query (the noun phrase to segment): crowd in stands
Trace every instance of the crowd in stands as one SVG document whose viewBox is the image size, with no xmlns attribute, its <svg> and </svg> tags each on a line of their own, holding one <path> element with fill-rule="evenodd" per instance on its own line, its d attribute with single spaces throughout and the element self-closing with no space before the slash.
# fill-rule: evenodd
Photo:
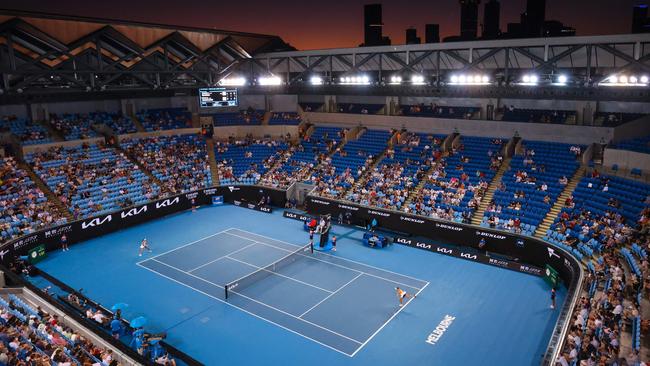
<svg viewBox="0 0 650 366">
<path fill-rule="evenodd" d="M 212 182 L 205 141 L 197 135 L 176 135 L 172 136 L 159 136 L 129 140 L 122 140 L 120 144 L 128 154 L 163 183 L 163 187 L 172 193 L 182 193 L 210 187 Z"/>
<path fill-rule="evenodd" d="M 0 242 L 4 242 L 52 225 L 64 223 L 66 219 L 61 217 L 54 206 L 47 199 L 43 193 L 30 178 L 27 172 L 19 167 L 13 157 L 0 158 L 2 165 L 0 169 Z"/>
<path fill-rule="evenodd" d="M 106 213 L 133 205 L 140 204 L 159 198 L 160 189 L 155 183 L 151 182 L 148 176 L 122 154 L 107 146 L 94 144 L 84 144 L 78 147 L 54 147 L 47 150 L 28 154 L 26 158 L 38 175 L 69 209 L 75 218 L 85 217 Z"/>
<path fill-rule="evenodd" d="M 57 315 L 49 314 L 38 307 L 33 307 L 15 295 L 9 295 L 8 301 L 0 298 L 0 365 L 57 365 L 61 366 L 72 365 L 95 365 L 116 366 L 120 363 L 115 359 L 112 350 L 99 347 L 63 322 Z"/>
<path fill-rule="evenodd" d="M 438 118 L 461 119 L 473 119 L 480 110 L 480 108 L 476 107 L 446 106 L 439 106 L 433 103 L 427 104 L 422 103 L 414 105 L 403 105 L 399 110 L 400 115 L 416 117 L 429 117 Z"/>
<path fill-rule="evenodd" d="M 273 112 L 269 120 L 269 125 L 299 125 L 301 121 L 301 118 L 299 114 L 295 112 Z"/>
<path fill-rule="evenodd" d="M 261 178 L 280 158 L 288 148 L 288 145 L 284 139 L 280 140 L 266 139 L 254 139 L 251 135 L 241 139 L 231 138 L 225 141 L 219 141 L 215 143 L 215 155 L 218 173 L 221 184 L 231 184 L 235 183 L 250 184 L 256 184 Z"/>
<path fill-rule="evenodd" d="M 120 113 L 95 112 L 89 114 L 89 118 L 97 123 L 102 123 L 109 127 L 118 135 L 123 134 L 128 134 L 137 132 L 137 128 L 135 124 L 131 118 Z"/>
<path fill-rule="evenodd" d="M 503 116 L 501 120 L 511 122 L 525 122 L 542 123 L 565 124 L 576 124 L 576 112 L 568 110 L 550 110 L 528 109 L 515 108 L 513 105 L 503 108 Z"/>
<path fill-rule="evenodd" d="M 366 104 L 344 103 L 337 103 L 337 110 L 339 113 L 360 114 L 377 114 L 385 106 L 382 104 Z"/>
<path fill-rule="evenodd" d="M 483 221 L 484 226 L 525 233 L 530 236 L 542 221 L 579 166 L 577 159 L 584 149 L 580 146 L 546 142 L 524 141 L 525 148 L 523 152 L 513 157 L 510 163 L 510 170 L 504 174 L 502 181 L 487 209 Z"/>
<path fill-rule="evenodd" d="M 92 127 L 96 122 L 87 115 L 77 114 L 66 114 L 59 115 L 50 113 L 49 122 L 53 129 L 59 132 L 63 136 L 66 141 L 92 138 L 98 136 L 97 132 Z"/>
<path fill-rule="evenodd" d="M 610 112 L 597 112 L 594 116 L 594 123 L 596 126 L 600 126 L 615 127 L 619 125 L 639 119 L 647 116 L 647 114 L 639 113 Z"/>
<path fill-rule="evenodd" d="M 176 108 L 169 108 L 151 109 L 139 112 L 137 116 L 145 131 L 150 132 L 164 130 L 169 130 L 186 128 L 190 128 L 192 125 L 192 114 L 185 108 L 180 107 Z"/>
<path fill-rule="evenodd" d="M 323 103 L 299 103 L 299 104 L 304 111 L 307 112 L 318 112 L 323 107 Z"/>
<path fill-rule="evenodd" d="M 28 145 L 46 143 L 52 142 L 52 139 L 48 130 L 43 126 L 26 118 L 19 118 L 15 116 L 3 116 L 0 120 L 0 131 L 7 130 L 18 137 L 23 145 Z"/>
<path fill-rule="evenodd" d="M 468 223 L 473 213 L 480 204 L 492 178 L 503 162 L 501 151 L 506 141 L 499 139 L 472 137 L 462 137 L 459 142 L 455 142 L 450 152 L 445 157 L 440 151 L 439 143 L 442 142 L 443 136 L 437 136 L 435 158 L 424 186 L 405 211 L 436 218 Z"/>
</svg>

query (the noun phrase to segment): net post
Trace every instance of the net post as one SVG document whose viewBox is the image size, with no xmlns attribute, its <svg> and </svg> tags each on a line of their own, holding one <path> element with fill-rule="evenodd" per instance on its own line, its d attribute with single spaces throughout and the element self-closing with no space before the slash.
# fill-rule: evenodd
<svg viewBox="0 0 650 366">
<path fill-rule="evenodd" d="M 229 296 L 228 285 L 224 285 L 225 297 L 226 301 L 227 300 Z"/>
<path fill-rule="evenodd" d="M 310 253 L 313 254 L 314 252 L 314 246 L 313 242 L 310 242 Z"/>
</svg>

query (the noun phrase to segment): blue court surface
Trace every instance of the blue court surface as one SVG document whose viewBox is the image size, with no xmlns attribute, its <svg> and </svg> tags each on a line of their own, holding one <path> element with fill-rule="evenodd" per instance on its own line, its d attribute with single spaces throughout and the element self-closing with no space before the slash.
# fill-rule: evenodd
<svg viewBox="0 0 650 366">
<path fill-rule="evenodd" d="M 312 364 L 345 365 L 458 365 L 475 363 L 485 365 L 538 365 L 557 317 L 557 312 L 549 308 L 549 288 L 541 278 L 414 249 L 395 245 L 382 249 L 370 249 L 361 244 L 362 231 L 336 225 L 331 232 L 339 238 L 337 252 L 311 252 L 304 247 L 308 239 L 301 222 L 283 218 L 280 211 L 268 214 L 227 205 L 200 209 L 170 216 L 75 245 L 69 252 L 52 252 L 39 267 L 108 307 L 120 301 L 130 304 L 123 315 L 127 319 L 142 315 L 149 319 L 149 331 L 169 333 L 167 341 L 207 365 L 230 363 L 239 365 Z M 395 286 L 417 295 L 400 307 L 395 294 Z M 145 236 L 154 251 L 138 257 L 138 243 Z M 558 301 L 564 301 L 565 291 L 560 290 Z M 227 300 L 223 287 L 230 284 Z"/>
</svg>

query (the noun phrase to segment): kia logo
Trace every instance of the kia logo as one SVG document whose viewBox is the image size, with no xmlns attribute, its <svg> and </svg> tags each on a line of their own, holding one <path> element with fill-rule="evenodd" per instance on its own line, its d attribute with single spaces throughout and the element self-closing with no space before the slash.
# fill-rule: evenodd
<svg viewBox="0 0 650 366">
<path fill-rule="evenodd" d="M 86 229 L 90 227 L 94 227 L 99 226 L 107 222 L 111 222 L 112 220 L 112 214 L 111 216 L 110 214 L 103 218 L 104 219 L 96 218 L 93 219 L 89 222 L 82 222 L 82 229 Z"/>
</svg>

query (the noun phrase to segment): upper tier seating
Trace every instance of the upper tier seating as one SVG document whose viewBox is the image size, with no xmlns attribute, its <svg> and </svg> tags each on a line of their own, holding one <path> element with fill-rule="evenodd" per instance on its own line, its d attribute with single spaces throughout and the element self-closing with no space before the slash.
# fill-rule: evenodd
<svg viewBox="0 0 650 366">
<path fill-rule="evenodd" d="M 650 135 L 646 135 L 648 136 L 644 136 L 626 140 L 620 142 L 611 146 L 611 148 L 618 149 L 633 151 L 642 153 L 646 154 L 650 154 Z"/>
<path fill-rule="evenodd" d="M 264 110 L 253 110 L 249 108 L 248 110 L 243 110 L 238 112 L 230 113 L 218 113 L 213 115 L 213 122 L 215 126 L 225 126 L 248 125 L 261 125 L 262 119 L 264 115 Z"/>
<path fill-rule="evenodd" d="M 269 125 L 299 125 L 301 122 L 301 118 L 299 114 L 295 112 L 274 112 L 269 120 Z"/>
<path fill-rule="evenodd" d="M 49 122 L 55 130 L 62 134 L 65 140 L 77 140 L 98 137 L 98 134 L 92 129 L 92 125 L 95 124 L 95 120 L 90 119 L 88 115 L 74 114 L 64 114 L 60 115 L 52 114 L 50 116 Z"/>
<path fill-rule="evenodd" d="M 172 193 L 184 193 L 212 186 L 212 182 L 205 141 L 197 135 L 176 135 L 172 136 L 161 136 L 130 140 L 122 140 L 121 145 L 126 151 L 163 183 L 164 187 Z"/>
<path fill-rule="evenodd" d="M 53 204 L 48 201 L 44 194 L 29 177 L 26 171 L 18 167 L 14 157 L 0 158 L 0 171 L 0 242 L 4 242 L 49 226 L 67 221 L 58 215 Z"/>
<path fill-rule="evenodd" d="M 215 156 L 218 167 L 220 184 L 232 184 L 238 182 L 244 184 L 256 184 L 260 179 L 276 162 L 288 147 L 287 143 L 273 140 L 256 140 L 249 138 L 239 140 L 223 141 L 215 143 Z"/>
<path fill-rule="evenodd" d="M 564 188 L 567 182 L 575 173 L 579 166 L 577 159 L 582 147 L 556 143 L 531 141 L 524 141 L 525 152 L 512 158 L 509 171 L 505 173 L 502 179 L 502 186 L 495 192 L 493 203 L 488 207 L 482 224 L 501 228 L 510 229 L 511 220 L 520 220 L 522 224 L 527 224 L 527 233 L 532 233 L 544 218 Z M 566 181 L 561 183 L 561 179 Z"/>
<path fill-rule="evenodd" d="M 120 113 L 94 112 L 95 113 L 90 113 L 89 118 L 97 123 L 103 123 L 113 130 L 117 135 L 124 134 L 128 134 L 137 132 L 137 128 L 131 117 L 125 116 Z"/>
<path fill-rule="evenodd" d="M 86 217 L 103 214 L 122 208 L 144 203 L 159 198 L 160 188 L 148 178 L 146 174 L 124 156 L 112 148 L 94 144 L 90 145 L 85 144 L 80 147 L 57 148 L 51 148 L 44 152 L 31 153 L 26 156 L 26 160 L 32 164 L 35 171 L 48 186 L 70 210 L 76 218 Z"/>
<path fill-rule="evenodd" d="M 5 116 L 0 118 L 0 131 L 6 129 L 18 137 L 23 145 L 29 145 L 45 143 L 53 142 L 48 130 L 43 126 L 28 119 L 18 118 L 14 116 Z"/>
<path fill-rule="evenodd" d="M 594 124 L 597 126 L 602 126 L 615 127 L 619 125 L 639 119 L 647 116 L 647 114 L 639 113 L 633 113 L 611 112 L 596 112 L 594 118 Z"/>
<path fill-rule="evenodd" d="M 322 107 L 323 107 L 324 103 L 313 103 L 301 102 L 299 104 L 304 111 L 307 112 L 319 112 Z"/>
<path fill-rule="evenodd" d="M 512 107 L 505 108 L 502 119 L 503 121 L 514 122 L 552 123 L 557 124 L 576 124 L 576 112 L 567 110 L 548 110 L 526 109 L 519 109 Z"/>
<path fill-rule="evenodd" d="M 417 105 L 407 105 L 401 106 L 400 113 L 405 116 L 422 117 L 446 118 L 453 119 L 473 119 L 480 111 L 479 107 L 442 106 L 438 106 L 434 104 L 421 104 Z"/>
<path fill-rule="evenodd" d="M 192 114 L 185 108 L 179 107 L 181 108 L 169 108 L 151 109 L 139 112 L 137 116 L 145 131 L 149 132 L 163 130 L 168 130 L 186 128 L 192 127 Z"/>
<path fill-rule="evenodd" d="M 339 113 L 360 114 L 377 114 L 385 106 L 382 104 L 366 104 L 344 103 L 337 103 L 337 110 Z"/>
</svg>

